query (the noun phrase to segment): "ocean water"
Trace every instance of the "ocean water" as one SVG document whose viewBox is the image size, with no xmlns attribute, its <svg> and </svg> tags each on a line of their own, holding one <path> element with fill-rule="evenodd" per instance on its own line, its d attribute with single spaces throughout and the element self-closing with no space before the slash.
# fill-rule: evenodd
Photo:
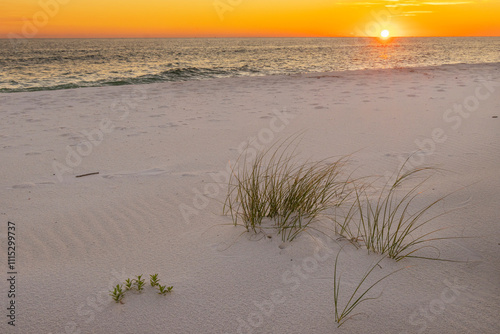
<svg viewBox="0 0 500 334">
<path fill-rule="evenodd" d="M 500 62 L 500 37 L 456 37 L 450 38 L 394 38 L 385 42 L 375 38 L 229 38 L 197 39 L 28 39 L 14 42 L 7 39 L 0 39 L 0 93 L 10 92 L 65 89 L 83 87 L 134 84 L 241 76 L 254 76 L 383 68 L 394 68 L 463 63 L 485 63 Z"/>
</svg>

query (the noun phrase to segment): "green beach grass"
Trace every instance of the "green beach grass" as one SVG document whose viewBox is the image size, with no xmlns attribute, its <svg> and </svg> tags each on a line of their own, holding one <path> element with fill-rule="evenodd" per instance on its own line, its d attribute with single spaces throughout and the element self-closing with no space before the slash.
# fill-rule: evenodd
<svg viewBox="0 0 500 334">
<path fill-rule="evenodd" d="M 294 140 L 278 145 L 258 154 L 253 162 L 242 161 L 241 168 L 233 169 L 229 182 L 227 194 L 223 209 L 224 214 L 231 215 L 234 225 L 243 225 L 247 231 L 258 232 L 267 228 L 275 229 L 284 241 L 292 241 L 302 232 L 306 229 L 313 220 L 330 209 L 341 204 L 347 196 L 346 191 L 347 181 L 342 178 L 344 167 L 347 161 L 347 157 L 342 157 L 332 162 L 328 159 L 315 162 L 307 162 L 299 163 L 296 158 L 295 149 L 289 149 Z M 263 225 L 263 218 L 269 218 L 273 223 L 271 227 Z"/>
<path fill-rule="evenodd" d="M 436 240 L 449 239 L 453 237 L 432 237 L 435 233 L 442 230 L 442 228 L 425 231 L 424 227 L 437 218 L 447 213 L 432 214 L 431 209 L 445 199 L 449 195 L 440 197 L 421 206 L 417 206 L 415 201 L 423 192 L 422 188 L 433 175 L 424 175 L 436 169 L 429 167 L 422 167 L 405 170 L 406 163 L 398 171 L 393 181 L 389 181 L 380 189 L 373 190 L 370 185 L 362 185 L 354 186 L 352 203 L 342 218 L 336 218 L 338 226 L 337 232 L 358 245 L 362 245 L 370 252 L 381 254 L 386 254 L 397 261 L 409 257 L 431 259 L 435 258 L 417 256 L 415 253 L 425 247 L 435 247 L 429 244 Z M 423 179 L 414 186 L 406 187 L 407 184 L 418 178 Z"/>
</svg>

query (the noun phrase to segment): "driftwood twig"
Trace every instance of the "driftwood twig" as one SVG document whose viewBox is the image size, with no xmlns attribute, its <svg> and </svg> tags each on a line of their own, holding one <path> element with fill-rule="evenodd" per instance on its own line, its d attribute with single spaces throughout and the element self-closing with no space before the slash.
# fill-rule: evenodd
<svg viewBox="0 0 500 334">
<path fill-rule="evenodd" d="M 99 172 L 94 172 L 85 174 L 78 175 L 76 176 L 77 178 L 87 176 L 99 174 Z"/>
</svg>

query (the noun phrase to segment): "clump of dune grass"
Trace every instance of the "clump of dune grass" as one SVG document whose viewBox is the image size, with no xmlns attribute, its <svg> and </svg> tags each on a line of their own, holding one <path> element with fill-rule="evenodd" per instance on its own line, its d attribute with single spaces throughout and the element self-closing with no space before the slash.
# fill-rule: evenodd
<svg viewBox="0 0 500 334">
<path fill-rule="evenodd" d="M 379 298 L 377 297 L 371 297 L 367 295 L 370 291 L 374 287 L 383 280 L 405 268 L 402 268 L 397 270 L 384 276 L 373 283 L 367 288 L 365 283 L 370 275 L 379 264 L 386 256 L 383 257 L 372 266 L 368 270 L 361 278 L 355 289 L 351 294 L 349 299 L 343 308 L 340 307 L 340 289 L 341 277 L 337 274 L 338 260 L 341 250 L 337 255 L 334 266 L 334 311 L 335 321 L 338 325 L 338 327 L 342 326 L 346 321 L 357 314 L 350 315 L 362 302 Z"/>
<path fill-rule="evenodd" d="M 258 154 L 252 162 L 246 161 L 246 157 L 237 161 L 241 168 L 233 168 L 223 209 L 224 214 L 230 214 L 235 225 L 242 225 L 249 231 L 258 232 L 266 228 L 276 229 L 277 233 L 281 235 L 283 241 L 291 241 L 307 228 L 313 220 L 327 210 L 340 204 L 345 198 L 346 181 L 341 179 L 343 168 L 348 159 L 343 157 L 332 162 L 325 160 L 314 162 L 298 162 L 295 149 L 291 149 L 294 140 L 284 142 Z M 268 217 L 272 222 L 271 226 L 264 226 L 262 221 Z"/>
<path fill-rule="evenodd" d="M 431 259 L 435 258 L 417 256 L 413 254 L 425 247 L 433 247 L 427 244 L 442 239 L 449 239 L 450 237 L 439 238 L 431 236 L 442 229 L 424 232 L 424 226 L 445 213 L 434 215 L 430 214 L 431 209 L 448 196 L 441 197 L 428 203 L 421 207 L 415 208 L 415 200 L 421 193 L 422 186 L 429 180 L 430 176 L 426 177 L 416 185 L 405 190 L 406 184 L 417 176 L 434 169 L 430 167 L 415 168 L 407 170 L 405 163 L 397 173 L 393 182 L 388 181 L 374 196 L 369 192 L 370 186 L 363 185 L 354 187 L 354 200 L 346 213 L 341 220 L 337 220 L 339 228 L 338 233 L 359 245 L 364 245 L 369 252 L 384 254 L 398 261 L 407 257 L 413 257 Z"/>
</svg>

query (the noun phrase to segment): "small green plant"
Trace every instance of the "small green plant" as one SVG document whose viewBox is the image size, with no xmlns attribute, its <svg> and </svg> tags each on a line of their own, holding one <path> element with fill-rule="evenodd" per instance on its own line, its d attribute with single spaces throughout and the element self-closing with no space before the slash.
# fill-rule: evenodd
<svg viewBox="0 0 500 334">
<path fill-rule="evenodd" d="M 125 282 L 125 287 L 126 291 L 130 290 L 134 287 L 132 286 L 134 281 L 132 278 L 132 280 L 128 278 L 127 278 Z"/>
<path fill-rule="evenodd" d="M 342 326 L 344 323 L 355 315 L 350 315 L 353 310 L 363 302 L 370 300 L 376 299 L 379 297 L 371 297 L 365 296 L 371 289 L 383 280 L 401 270 L 405 268 L 399 269 L 381 278 L 364 290 L 360 290 L 363 284 L 372 272 L 386 256 L 383 257 L 370 268 L 363 276 L 343 309 L 339 309 L 340 281 L 340 275 L 337 275 L 337 267 L 339 255 L 342 250 L 342 248 L 337 255 L 334 267 L 334 311 L 335 321 L 338 325 L 338 327 Z"/>
<path fill-rule="evenodd" d="M 163 286 L 158 284 L 157 288 L 158 288 L 159 291 L 158 294 L 165 295 L 167 293 L 171 292 L 173 288 L 173 286 L 167 287 L 165 286 L 167 285 L 163 285 Z"/>
<path fill-rule="evenodd" d="M 122 289 L 122 285 L 118 285 L 110 292 L 110 296 L 117 302 L 123 303 L 122 300 L 126 291 L 133 290 L 137 290 L 138 292 L 142 292 L 146 284 L 144 279 L 141 277 L 144 275 L 139 275 L 134 279 L 127 278 L 124 283 L 125 291 L 123 291 Z M 165 285 L 160 285 L 159 282 L 158 274 L 150 274 L 150 283 L 151 287 L 155 287 L 159 290 L 158 294 L 164 295 L 167 293 L 172 291 L 173 285 L 168 287 Z"/>
<path fill-rule="evenodd" d="M 159 283 L 158 274 L 152 274 L 154 275 L 150 275 L 150 283 L 151 287 L 154 287 L 159 285 Z"/>
<path fill-rule="evenodd" d="M 138 275 L 136 279 L 135 280 L 137 290 L 140 292 L 144 289 L 145 281 L 145 279 L 142 279 L 142 275 Z"/>
<path fill-rule="evenodd" d="M 110 295 L 116 303 L 120 302 L 120 304 L 124 296 L 124 292 L 121 285 L 117 284 L 111 292 L 110 290 Z"/>
</svg>

